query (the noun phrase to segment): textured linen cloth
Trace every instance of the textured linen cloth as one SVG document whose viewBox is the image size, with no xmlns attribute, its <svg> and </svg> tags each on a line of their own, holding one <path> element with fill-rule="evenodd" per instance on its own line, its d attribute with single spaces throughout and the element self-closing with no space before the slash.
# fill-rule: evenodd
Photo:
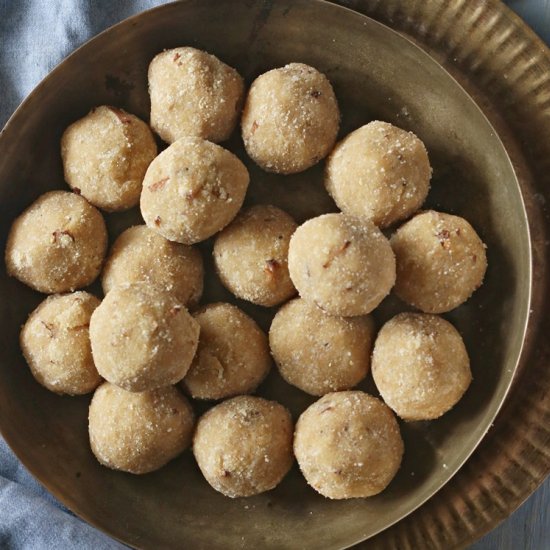
<svg viewBox="0 0 550 550">
<path fill-rule="evenodd" d="M 0 128 L 4 124 L 23 99 L 59 62 L 81 44 L 111 25 L 136 13 L 167 2 L 160 0 L 0 0 Z M 97 550 L 126 548 L 77 518 L 52 497 L 22 466 L 3 440 L 0 437 L 0 550 L 39 550 L 92 549 Z M 507 2 L 530 22 L 543 39 L 550 43 L 550 27 L 548 23 L 548 13 L 538 13 L 550 5 L 544 0 L 517 0 Z M 476 548 L 497 548 L 487 536 Z M 525 514 L 526 507 L 516 514 Z"/>
</svg>

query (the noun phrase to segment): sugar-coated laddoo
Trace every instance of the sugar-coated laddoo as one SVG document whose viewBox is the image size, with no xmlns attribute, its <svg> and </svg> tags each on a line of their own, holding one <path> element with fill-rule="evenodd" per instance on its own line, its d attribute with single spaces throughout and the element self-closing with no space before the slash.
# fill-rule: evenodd
<svg viewBox="0 0 550 550">
<path fill-rule="evenodd" d="M 236 70 L 222 62 L 215 56 L 191 47 L 179 47 L 159 53 L 150 63 L 148 75 L 151 104 L 151 126 L 164 141 L 171 143 L 185 136 L 195 136 L 217 143 L 228 139 L 236 126 L 242 107 L 244 95 L 244 81 Z"/>
<path fill-rule="evenodd" d="M 372 372 L 375 383 L 385 403 L 406 421 L 436 419 L 452 408 L 464 394 L 472 379 L 467 351 L 460 335 L 451 323 L 438 316 L 420 313 L 403 313 L 394 317 L 383 326 L 376 339 L 372 360 Z"/>
<path fill-rule="evenodd" d="M 416 135 L 385 122 L 374 121 L 354 131 L 336 145 L 326 164 L 325 181 L 326 188 L 344 214 L 371 221 L 377 226 L 385 227 L 409 216 L 420 208 L 428 193 L 432 170 L 424 144 Z"/>
<path fill-rule="evenodd" d="M 347 217 L 342 214 L 326 214 L 307 221 L 296 230 L 290 241 L 288 263 L 291 278 L 301 297 L 333 315 L 350 316 L 366 315 L 374 309 L 390 291 L 395 281 L 395 259 L 389 242 L 377 227 L 370 222 L 363 222 Z"/>
<path fill-rule="evenodd" d="M 188 401 L 176 388 L 171 386 L 141 393 L 132 393 L 105 381 L 95 392 L 89 410 L 89 437 L 92 451 L 100 463 L 110 468 L 136 474 L 144 474 L 159 469 L 190 446 L 194 424 L 194 414 Z"/>
<path fill-rule="evenodd" d="M 94 361 L 99 373 L 108 381 L 132 392 L 142 392 L 177 383 L 184 377 L 188 370 L 197 348 L 199 333 L 199 325 L 191 316 L 183 304 L 171 293 L 143 283 L 115 287 L 106 296 L 102 303 L 93 313 L 90 324 L 90 336 Z"/>
<path fill-rule="evenodd" d="M 239 396 L 223 402 L 211 409 L 199 419 L 193 441 L 193 451 L 199 467 L 207 481 L 214 489 L 231 498 L 252 496 L 272 489 L 277 486 L 289 470 L 293 462 L 292 446 L 293 426 L 290 414 L 286 408 L 276 402 L 253 396 Z"/>
<path fill-rule="evenodd" d="M 13 222 L 7 241 L 5 257 L 8 274 L 15 277 L 35 290 L 45 293 L 60 293 L 72 291 L 90 285 L 100 273 L 107 246 L 107 231 L 102 215 L 82 197 L 70 192 L 52 191 L 41 196 Z"/>
<path fill-rule="evenodd" d="M 49 296 L 31 313 L 20 334 L 20 343 L 23 354 L 35 379 L 46 388 L 58 394 L 79 395 L 91 392 L 100 384 L 101 378 L 93 362 L 89 333 L 89 326 L 91 315 L 101 302 L 95 296 L 83 291 L 70 294 Z"/>
<path fill-rule="evenodd" d="M 283 378 L 289 383 L 312 395 L 323 395 L 330 392 L 351 389 L 365 378 L 369 368 L 374 334 L 374 325 L 369 316 L 348 318 L 329 315 L 313 304 L 299 298 L 284 305 L 277 313 L 272 322 L 269 334 L 269 341 L 272 355 Z"/>
<path fill-rule="evenodd" d="M 187 306 L 196 306 L 202 294 L 204 274 L 202 256 L 198 249 L 182 244 L 169 241 L 161 235 L 144 225 L 138 225 L 125 230 L 114 242 L 102 273 L 102 284 L 105 294 L 116 286 L 141 282 L 158 286 L 167 291 L 173 293 L 180 302 Z"/>
<path fill-rule="evenodd" d="M 93 109 L 90 113 L 67 128 L 61 140 L 61 153 L 66 181 L 71 188 L 97 207 L 109 211 L 127 210 L 139 202 L 143 179 L 148 166 L 157 154 L 157 147 L 152 133 L 147 124 L 135 116 L 121 109 L 109 106 L 101 106 Z"/>
<path fill-rule="evenodd" d="M 248 154 L 260 167 L 267 171 L 283 174 L 289 174 L 303 171 L 317 163 L 329 153 L 335 143 L 339 127 L 340 115 L 337 101 L 331 85 L 326 76 L 311 66 L 300 63 L 292 63 L 280 68 L 271 70 L 259 76 L 252 84 L 245 102 L 241 124 L 243 141 Z"/>
<path fill-rule="evenodd" d="M 482 283 L 487 267 L 485 246 L 471 225 L 461 217 L 434 211 L 426 211 L 419 214 L 399 228 L 391 238 L 391 245 L 396 256 L 397 270 L 395 292 L 402 300 L 426 313 L 441 313 L 449 311 L 464 303 Z"/>
<path fill-rule="evenodd" d="M 199 345 L 191 366 L 182 382 L 183 386 L 193 398 L 204 399 L 220 399 L 254 391 L 266 376 L 271 366 L 271 362 L 267 337 L 254 321 L 237 307 L 227 303 L 209 304 L 197 312 L 194 317 L 200 327 Z"/>
<path fill-rule="evenodd" d="M 376 495 L 385 489 L 397 473 L 401 463 L 404 447 L 398 424 L 391 410 L 380 400 L 360 391 L 344 391 L 325 395 L 302 413 L 296 425 L 294 443 L 294 452 L 300 468 L 308 483 L 323 496 L 333 499 L 361 498 Z"/>
<path fill-rule="evenodd" d="M 243 163 L 229 151 L 217 145 L 198 138 L 183 138 L 175 142 L 160 154 L 150 165 L 145 176 L 140 202 L 142 214 L 147 226 L 161 234 L 167 239 L 185 244 L 193 244 L 204 240 L 224 228 L 235 217 L 243 203 L 249 181 L 249 174 Z"/>
<path fill-rule="evenodd" d="M 236 296 L 262 306 L 274 306 L 287 300 L 296 293 L 288 271 L 288 250 L 290 238 L 297 227 L 296 222 L 287 213 L 276 207 L 265 205 L 257 205 L 243 212 L 216 237 L 213 254 L 217 272 L 224 286 Z"/>
</svg>

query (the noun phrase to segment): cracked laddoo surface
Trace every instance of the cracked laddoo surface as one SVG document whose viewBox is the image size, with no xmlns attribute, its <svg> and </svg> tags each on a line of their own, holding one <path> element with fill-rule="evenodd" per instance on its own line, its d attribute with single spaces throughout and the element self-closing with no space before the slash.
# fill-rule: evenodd
<svg viewBox="0 0 550 550">
<path fill-rule="evenodd" d="M 252 84 L 247 96 L 241 122 L 242 136 L 247 153 L 263 170 L 283 174 L 289 174 L 303 171 L 316 164 L 328 154 L 335 143 L 339 127 L 340 115 L 337 100 L 329 80 L 315 68 L 301 63 L 291 63 L 284 67 L 271 70 L 259 76 Z"/>
<path fill-rule="evenodd" d="M 200 327 L 200 334 L 198 348 L 189 370 L 181 384 L 193 398 L 204 399 L 219 399 L 254 391 L 267 375 L 271 366 L 271 360 L 267 337 L 252 318 L 235 306 L 227 303 L 217 303 L 206 306 L 195 314 L 194 318 Z"/>
<path fill-rule="evenodd" d="M 39 292 L 48 293 L 59 293 L 72 291 L 89 285 L 97 278 L 101 270 L 107 247 L 107 231 L 102 215 L 82 197 L 70 192 L 60 191 L 52 191 L 41 196 L 14 221 L 9 232 L 6 248 L 5 259 L 8 273 Z"/>
<path fill-rule="evenodd" d="M 140 202 L 142 215 L 148 227 L 159 233 L 169 240 L 187 244 L 193 244 L 204 240 L 218 232 L 231 222 L 241 207 L 248 187 L 249 177 L 246 167 L 235 155 L 220 146 L 198 138 L 183 138 L 175 142 L 160 154 L 150 165 L 145 176 Z"/>
<path fill-rule="evenodd" d="M 294 459 L 292 451 L 293 424 L 290 414 L 286 408 L 276 402 L 253 396 L 240 396 L 223 402 L 211 409 L 199 419 L 193 441 L 193 451 L 200 469 L 207 481 L 214 489 L 231 498 L 251 496 L 270 490 L 279 484 L 290 468 Z"/>
<path fill-rule="evenodd" d="M 238 297 L 263 306 L 274 306 L 287 300 L 296 293 L 288 271 L 288 250 L 290 239 L 297 226 L 292 217 L 279 208 L 268 205 L 256 205 L 242 213 L 216 237 L 213 253 L 217 273 L 225 287 Z"/>
<path fill-rule="evenodd" d="M 79 395 L 91 392 L 100 384 L 101 378 L 93 362 L 89 333 L 90 316 L 100 303 L 99 299 L 83 290 L 72 294 L 48 296 L 31 314 L 20 332 L 20 343 L 23 354 L 35 379 L 49 390 L 59 394 Z"/>
</svg>

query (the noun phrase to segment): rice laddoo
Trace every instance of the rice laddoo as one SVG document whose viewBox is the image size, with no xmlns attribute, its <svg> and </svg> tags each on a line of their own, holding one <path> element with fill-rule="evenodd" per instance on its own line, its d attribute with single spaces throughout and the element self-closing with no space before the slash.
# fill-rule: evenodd
<svg viewBox="0 0 550 550">
<path fill-rule="evenodd" d="M 256 205 L 242 213 L 216 237 L 213 254 L 217 272 L 224 286 L 239 298 L 264 306 L 274 306 L 287 300 L 296 293 L 288 271 L 288 250 L 290 238 L 297 227 L 296 222 L 287 213 L 276 207 L 265 205 Z"/>
<path fill-rule="evenodd" d="M 373 121 L 351 133 L 338 143 L 327 160 L 325 175 L 325 186 L 337 205 L 345 214 L 373 222 L 377 226 L 386 227 L 413 214 L 423 203 L 428 193 L 432 171 L 424 144 L 416 135 L 385 122 Z"/>
<path fill-rule="evenodd" d="M 190 315 L 183 304 L 171 293 L 143 283 L 119 286 L 112 289 L 93 313 L 90 324 L 90 334 L 93 357 L 97 370 L 106 380 L 130 392 L 142 392 L 177 383 L 184 377 L 188 370 L 197 348 L 199 333 L 199 325 Z"/>
<path fill-rule="evenodd" d="M 205 240 L 228 225 L 237 214 L 243 202 L 249 182 L 248 171 L 242 162 L 229 151 L 217 145 L 198 138 L 183 138 L 175 142 L 160 154 L 150 165 L 145 176 L 140 202 L 142 215 L 148 227 L 159 233 L 169 240 L 187 244 L 193 244 Z"/>
<path fill-rule="evenodd" d="M 63 162 L 65 180 L 76 193 L 80 194 L 96 207 L 109 211 L 127 210 L 139 202 L 143 179 L 148 166 L 157 154 L 157 147 L 152 133 L 147 124 L 135 116 L 121 109 L 109 106 L 101 106 L 94 109 L 86 116 L 70 125 L 64 132 L 61 142 L 61 154 Z"/>
<path fill-rule="evenodd" d="M 269 334 L 270 349 L 281 376 L 289 383 L 312 395 L 320 396 L 331 392 L 351 389 L 364 379 L 368 372 L 374 336 L 374 324 L 369 316 L 349 318 L 328 315 L 316 306 L 298 297 L 285 305 L 277 313 L 272 322 Z"/>
<path fill-rule="evenodd" d="M 153 129 L 166 143 L 172 143 L 183 136 L 195 136 L 214 142 L 219 142 L 227 140 L 235 127 L 242 107 L 244 92 L 244 82 L 238 72 L 221 61 L 215 56 L 191 47 L 179 47 L 159 53 L 150 63 L 148 73 L 151 108 L 150 122 Z"/>
<path fill-rule="evenodd" d="M 267 337 L 254 321 L 237 307 L 227 303 L 218 303 L 205 306 L 195 314 L 194 318 L 200 327 L 200 332 L 198 348 L 188 373 L 182 381 L 182 385 L 194 399 L 219 399 L 252 392 L 263 380 L 269 371 L 271 364 Z"/>
<path fill-rule="evenodd" d="M 429 420 L 437 418 L 452 408 L 461 398 L 469 386 L 472 379 L 467 351 L 461 336 L 451 323 L 438 316 L 420 313 L 403 313 L 394 317 L 383 326 L 376 339 L 372 360 L 372 374 L 376 385 L 384 401 L 399 416 L 405 420 Z"/>
<path fill-rule="evenodd" d="M 20 343 L 23 354 L 35 379 L 46 388 L 58 394 L 79 395 L 88 393 L 94 390 L 102 380 L 93 362 L 89 333 L 90 316 L 100 303 L 99 299 L 83 290 L 70 294 L 48 296 L 31 314 L 20 332 Z"/>
<path fill-rule="evenodd" d="M 487 267 L 485 246 L 471 225 L 464 218 L 431 210 L 419 214 L 400 227 L 390 240 L 396 258 L 397 270 L 395 293 L 405 302 L 426 313 L 441 313 L 449 311 L 464 303 L 482 283 Z"/>
<path fill-rule="evenodd" d="M 41 196 L 14 221 L 10 230 L 6 246 L 5 259 L 8 273 L 37 291 L 52 294 L 72 291 L 90 285 L 99 276 L 107 247 L 107 231 L 102 215 L 82 197 L 70 192 L 60 191 L 52 191 Z"/>
<path fill-rule="evenodd" d="M 340 115 L 337 100 L 331 85 L 326 76 L 311 66 L 300 63 L 292 63 L 280 68 L 271 70 L 259 76 L 252 84 L 247 96 L 241 122 L 242 136 L 247 153 L 260 167 L 267 171 L 283 174 L 299 173 L 316 164 L 328 154 L 335 143 L 339 127 Z"/>
<path fill-rule="evenodd" d="M 333 315 L 350 316 L 366 315 L 376 308 L 385 296 L 389 293 L 395 282 L 395 259 L 389 242 L 379 229 L 370 222 L 363 222 L 347 217 L 342 214 L 326 214 L 307 221 L 296 230 L 290 241 L 288 261 L 290 276 L 301 297 Z"/>
<path fill-rule="evenodd" d="M 188 401 L 174 386 L 138 393 L 132 393 L 105 381 L 96 391 L 89 407 L 89 437 L 91 448 L 98 461 L 109 468 L 136 474 L 145 474 L 158 469 L 183 452 L 191 443 L 194 420 L 194 414 Z"/>
<path fill-rule="evenodd" d="M 180 302 L 188 307 L 196 306 L 202 294 L 204 274 L 202 256 L 198 249 L 182 244 L 169 241 L 156 232 L 144 225 L 132 226 L 120 234 L 112 246 L 102 273 L 102 284 L 105 295 L 116 286 L 141 282 L 157 286 L 173 294 Z"/>
<path fill-rule="evenodd" d="M 307 482 L 320 494 L 331 499 L 361 498 L 376 495 L 385 489 L 397 473 L 401 463 L 404 447 L 398 424 L 391 410 L 380 400 L 360 391 L 346 391 L 327 394 L 307 408 L 300 416 L 295 428 L 294 451 L 300 468 Z"/>
<path fill-rule="evenodd" d="M 286 408 L 276 402 L 253 396 L 238 396 L 213 407 L 199 419 L 193 441 L 193 451 L 199 467 L 207 481 L 214 489 L 231 498 L 252 496 L 272 489 L 277 486 L 290 469 L 294 459 L 292 451 L 293 425 L 290 414 Z"/>
</svg>

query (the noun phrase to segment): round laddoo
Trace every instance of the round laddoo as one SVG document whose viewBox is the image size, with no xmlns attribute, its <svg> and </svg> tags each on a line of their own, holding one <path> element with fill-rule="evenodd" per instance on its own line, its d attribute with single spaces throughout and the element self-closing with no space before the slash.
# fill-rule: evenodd
<svg viewBox="0 0 550 550">
<path fill-rule="evenodd" d="M 200 251 L 189 246 L 169 241 L 143 224 L 131 227 L 123 232 L 114 242 L 102 273 L 102 284 L 105 295 L 116 286 L 141 282 L 157 286 L 173 294 L 182 304 L 189 307 L 196 306 L 202 294 L 204 273 L 202 257 Z"/>
<path fill-rule="evenodd" d="M 199 419 L 193 441 L 193 451 L 200 469 L 207 481 L 214 489 L 231 498 L 252 496 L 272 489 L 277 486 L 290 469 L 293 462 L 292 444 L 293 432 L 293 424 L 290 414 L 286 408 L 276 402 L 253 396 L 238 396 L 213 407 Z"/>
<path fill-rule="evenodd" d="M 330 152 L 335 143 L 339 127 L 340 115 L 337 100 L 331 85 L 326 76 L 311 66 L 300 63 L 292 63 L 280 68 L 271 70 L 259 76 L 251 85 L 244 107 L 241 123 L 243 141 L 248 154 L 263 170 L 283 174 L 299 173 L 316 164 Z"/>
<path fill-rule="evenodd" d="M 244 200 L 249 181 L 249 174 L 243 163 L 233 154 L 220 146 L 198 138 L 183 138 L 175 142 L 160 154 L 150 165 L 145 176 L 141 198 L 141 212 L 148 227 L 156 231 L 169 240 L 187 244 L 193 244 L 205 240 L 227 226 L 237 214 Z"/>
<path fill-rule="evenodd" d="M 291 236 L 297 227 L 296 222 L 287 213 L 276 207 L 265 205 L 257 205 L 242 213 L 217 236 L 214 246 L 213 255 L 217 272 L 224 286 L 237 297 L 259 305 L 270 307 L 286 301 L 296 293 L 288 271 L 288 249 Z"/>
<path fill-rule="evenodd" d="M 237 307 L 226 302 L 207 305 L 195 314 L 194 318 L 200 327 L 200 332 L 198 348 L 188 373 L 182 381 L 182 385 L 194 399 L 220 399 L 254 391 L 267 375 L 271 366 L 271 362 L 267 337 L 254 321 Z"/>
<path fill-rule="evenodd" d="M 434 211 L 426 211 L 419 214 L 399 228 L 390 240 L 396 258 L 397 270 L 395 293 L 405 302 L 426 313 L 441 313 L 449 311 L 464 303 L 482 283 L 487 267 L 485 246 L 471 225 L 461 217 Z"/>
<path fill-rule="evenodd" d="M 14 221 L 11 227 L 6 246 L 5 259 L 8 273 L 37 291 L 50 294 L 73 291 L 91 284 L 99 276 L 107 247 L 107 231 L 102 215 L 82 197 L 70 192 L 52 191 L 41 196 Z"/>
<path fill-rule="evenodd" d="M 49 296 L 31 313 L 20 334 L 20 343 L 23 354 L 35 379 L 46 388 L 58 394 L 79 395 L 91 392 L 100 384 L 101 378 L 93 362 L 89 333 L 90 316 L 100 303 L 99 299 L 83 290 L 70 294 Z"/>
<path fill-rule="evenodd" d="M 167 387 L 139 393 L 132 393 L 107 382 L 96 390 L 89 408 L 89 436 L 91 448 L 98 461 L 109 468 L 136 474 L 144 474 L 159 469 L 190 446 L 194 424 L 194 415 L 188 400 L 174 387 Z"/>
<path fill-rule="evenodd" d="M 385 489 L 397 473 L 401 463 L 404 447 L 398 424 L 391 410 L 380 400 L 360 391 L 347 391 L 327 394 L 313 404 L 301 414 L 296 425 L 294 443 L 294 452 L 300 468 L 309 485 L 322 495 L 332 499 L 362 498 L 376 495 Z"/>
<path fill-rule="evenodd" d="M 191 47 L 180 47 L 167 50 L 157 55 L 150 64 L 148 73 L 151 108 L 150 122 L 153 129 L 166 143 L 171 143 L 184 136 L 195 136 L 214 142 L 219 142 L 227 140 L 237 124 L 242 106 L 244 94 L 244 81 L 237 71 L 221 61 L 215 56 Z"/>
<path fill-rule="evenodd" d="M 351 389 L 364 379 L 370 366 L 370 356 L 374 339 L 374 324 L 369 316 L 348 318 L 329 315 L 314 305 L 302 299 L 295 299 L 283 306 L 277 313 L 272 322 L 269 334 L 269 341 L 272 355 L 282 377 L 289 383 L 312 395 L 320 396 L 331 392 Z"/>
<path fill-rule="evenodd" d="M 345 214 L 370 221 L 381 227 L 386 227 L 413 214 L 423 203 L 428 193 L 432 171 L 425 146 L 416 135 L 385 122 L 373 121 L 349 134 L 346 138 L 337 144 L 327 161 L 325 175 L 325 186 L 337 205 Z"/>
<path fill-rule="evenodd" d="M 157 154 L 157 147 L 152 133 L 147 124 L 135 116 L 121 109 L 109 106 L 101 106 L 94 109 L 86 116 L 70 125 L 64 132 L 61 142 L 61 154 L 63 162 L 65 180 L 74 191 L 80 194 L 96 207 L 109 211 L 117 211 L 126 210 L 136 205 L 139 201 L 144 176 L 149 165 Z"/>
<path fill-rule="evenodd" d="M 190 315 L 183 304 L 171 293 L 143 283 L 119 286 L 111 290 L 97 309 L 93 313 L 90 324 L 90 335 L 93 356 L 98 372 L 108 381 L 132 392 L 147 391 L 179 382 L 187 372 L 197 348 L 199 333 L 199 325 Z"/>
<path fill-rule="evenodd" d="M 452 408 L 461 398 L 469 386 L 472 379 L 467 351 L 460 335 L 453 325 L 444 319 L 434 315 L 419 313 L 403 313 L 394 317 L 383 326 L 376 339 L 372 360 L 372 372 L 375 383 L 384 401 L 399 416 L 407 421 L 436 419 Z"/>
<path fill-rule="evenodd" d="M 379 229 L 370 222 L 363 222 L 347 217 L 342 214 L 326 214 L 307 221 L 296 230 L 290 241 L 288 261 L 290 276 L 301 297 L 333 315 L 350 316 L 366 315 L 376 308 L 385 296 L 389 293 L 395 282 L 395 259 L 389 242 Z"/>
</svg>

